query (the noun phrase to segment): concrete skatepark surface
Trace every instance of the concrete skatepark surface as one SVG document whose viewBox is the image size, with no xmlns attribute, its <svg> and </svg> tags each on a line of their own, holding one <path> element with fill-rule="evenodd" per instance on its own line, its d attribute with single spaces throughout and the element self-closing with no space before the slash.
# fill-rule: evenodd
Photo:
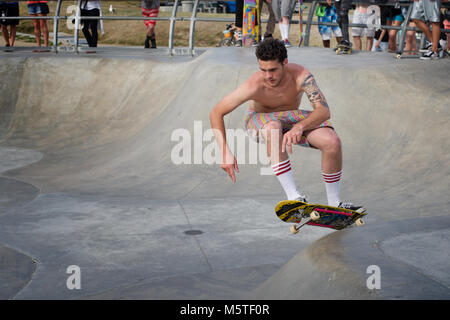
<svg viewBox="0 0 450 320">
<path fill-rule="evenodd" d="M 275 204 L 285 196 L 274 176 L 261 174 L 261 168 L 268 166 L 263 156 L 257 164 L 241 163 L 236 185 L 232 183 L 218 165 L 189 157 L 191 163 L 175 164 L 172 151 L 178 143 L 174 132 L 190 133 L 192 152 L 197 146 L 195 140 L 209 128 L 208 112 L 222 97 L 248 78 L 258 68 L 253 48 L 210 48 L 193 57 L 101 52 L 93 55 L 1 53 L 0 71 L 8 76 L 0 80 L 0 299 L 429 299 L 450 299 L 450 225 L 448 187 L 450 183 L 450 134 L 447 128 L 450 102 L 449 59 L 432 62 L 409 59 L 395 60 L 392 55 L 357 52 L 351 56 L 336 56 L 332 51 L 319 48 L 289 48 L 289 61 L 304 65 L 313 73 L 331 108 L 331 120 L 343 143 L 344 171 L 341 190 L 342 198 L 366 205 L 369 213 L 364 227 L 336 231 L 306 226 L 296 235 L 289 234 L 289 225 L 278 220 L 274 213 Z M 297 185 L 313 202 L 322 203 L 326 201 L 318 151 L 297 147 L 291 157 Z M 225 118 L 227 128 L 242 129 L 246 109 L 246 104 Z M 69 290 L 67 267 L 80 266 L 81 289 Z M 369 266 L 379 266 L 381 289 L 368 289 Z M 206 139 L 200 147 L 201 152 L 212 140 Z M 300 107 L 310 108 L 305 97 Z M 247 140 L 246 150 L 252 149 L 252 141 Z"/>
</svg>

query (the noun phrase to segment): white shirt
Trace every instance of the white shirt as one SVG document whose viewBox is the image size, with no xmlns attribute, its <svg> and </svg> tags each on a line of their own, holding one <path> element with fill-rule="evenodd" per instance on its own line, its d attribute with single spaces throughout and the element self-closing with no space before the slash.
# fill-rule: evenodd
<svg viewBox="0 0 450 320">
<path fill-rule="evenodd" d="M 100 9 L 101 11 L 101 7 L 100 0 L 87 0 L 82 0 L 81 3 L 81 9 L 90 10 L 96 9 Z M 87 5 L 86 2 L 86 1 L 87 1 Z"/>
</svg>

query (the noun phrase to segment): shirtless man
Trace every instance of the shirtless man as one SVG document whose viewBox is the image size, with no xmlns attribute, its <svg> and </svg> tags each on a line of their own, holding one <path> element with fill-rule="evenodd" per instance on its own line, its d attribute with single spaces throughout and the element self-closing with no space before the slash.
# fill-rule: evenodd
<svg viewBox="0 0 450 320">
<path fill-rule="evenodd" d="M 246 128 L 249 135 L 255 139 L 266 141 L 268 157 L 271 163 L 272 168 L 289 200 L 294 199 L 307 202 L 306 197 L 298 191 L 293 176 L 288 153 L 292 153 L 292 145 L 300 145 L 319 149 L 322 153 L 322 169 L 329 205 L 344 207 L 354 210 L 365 211 L 363 207 L 340 201 L 340 181 L 342 166 L 341 142 L 328 120 L 330 116 L 330 111 L 327 103 L 312 74 L 304 67 L 296 64 L 288 63 L 286 47 L 280 41 L 269 37 L 259 44 L 256 51 L 260 71 L 256 72 L 245 82 L 221 100 L 210 112 L 210 121 L 222 155 L 222 168 L 230 177 L 232 181 L 236 182 L 235 171 L 239 172 L 237 162 L 226 141 L 224 116 L 249 100 L 250 105 L 246 119 Z M 309 99 L 314 110 L 310 111 L 298 109 L 304 92 Z"/>
</svg>

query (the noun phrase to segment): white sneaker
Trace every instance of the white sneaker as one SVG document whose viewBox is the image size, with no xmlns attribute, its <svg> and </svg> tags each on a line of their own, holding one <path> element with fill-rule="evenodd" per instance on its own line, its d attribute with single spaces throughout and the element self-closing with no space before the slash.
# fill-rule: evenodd
<svg viewBox="0 0 450 320">
<path fill-rule="evenodd" d="M 308 198 L 304 195 L 300 194 L 301 195 L 293 200 L 304 202 L 307 203 L 309 203 Z"/>
<path fill-rule="evenodd" d="M 349 202 L 340 202 L 338 206 L 340 208 L 348 209 L 359 212 L 360 213 L 366 212 L 366 208 L 362 206 L 355 206 L 353 203 Z"/>
</svg>

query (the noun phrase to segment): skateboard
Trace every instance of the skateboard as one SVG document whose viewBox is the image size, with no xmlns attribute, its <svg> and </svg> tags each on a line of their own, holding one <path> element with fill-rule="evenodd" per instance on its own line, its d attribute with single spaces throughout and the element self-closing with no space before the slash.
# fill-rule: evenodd
<svg viewBox="0 0 450 320">
<path fill-rule="evenodd" d="M 251 46 L 257 43 L 259 39 L 260 31 L 259 14 L 258 9 L 259 11 L 259 1 L 263 0 L 244 0 L 243 15 L 243 46 Z"/>
<path fill-rule="evenodd" d="M 39 53 L 50 52 L 50 49 L 35 49 L 31 51 L 34 53 Z"/>
<path fill-rule="evenodd" d="M 364 221 L 360 218 L 367 214 L 367 212 L 359 212 L 348 209 L 341 208 L 318 204 L 311 204 L 295 200 L 285 200 L 278 203 L 275 208 L 275 211 L 279 219 L 288 223 L 296 223 L 289 229 L 293 234 L 297 233 L 303 225 L 308 225 L 331 228 L 337 230 L 341 230 L 355 223 L 358 227 L 364 225 Z"/>
<path fill-rule="evenodd" d="M 337 48 L 336 49 L 336 54 L 351 54 L 352 52 L 352 47 L 348 45 L 342 44 L 338 44 Z"/>
<path fill-rule="evenodd" d="M 304 36 L 302 24 L 302 6 L 303 0 L 298 0 L 299 16 L 299 31 L 300 37 L 299 44 L 298 46 L 300 47 L 303 41 Z"/>
</svg>

